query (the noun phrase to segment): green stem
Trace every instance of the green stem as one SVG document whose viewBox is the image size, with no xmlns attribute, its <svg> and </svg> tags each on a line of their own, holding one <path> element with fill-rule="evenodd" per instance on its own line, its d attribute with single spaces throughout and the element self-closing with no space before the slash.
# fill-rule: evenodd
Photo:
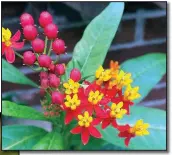
<svg viewBox="0 0 172 155">
<path fill-rule="evenodd" d="M 23 56 L 16 52 L 15 53 L 16 55 L 22 59 L 23 59 Z"/>
<path fill-rule="evenodd" d="M 53 40 L 51 40 L 50 45 L 48 52 L 48 55 L 52 54 L 51 53 L 52 44 Z"/>
<path fill-rule="evenodd" d="M 45 38 L 45 43 L 44 54 L 46 54 L 46 52 L 48 40 L 47 35 Z"/>
</svg>

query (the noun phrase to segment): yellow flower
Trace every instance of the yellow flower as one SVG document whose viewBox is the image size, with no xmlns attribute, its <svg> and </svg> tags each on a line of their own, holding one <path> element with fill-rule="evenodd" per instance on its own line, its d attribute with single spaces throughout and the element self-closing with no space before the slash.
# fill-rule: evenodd
<svg viewBox="0 0 172 155">
<path fill-rule="evenodd" d="M 119 70 L 121 71 L 117 74 L 116 78 L 109 82 L 109 88 L 111 88 L 116 85 L 118 89 L 122 89 L 123 86 L 126 86 L 132 83 L 133 80 L 131 78 L 131 74 L 130 73 L 126 73 L 122 70 Z"/>
<path fill-rule="evenodd" d="M 110 64 L 111 75 L 114 79 L 117 75 L 120 67 L 117 61 L 112 61 L 111 59 Z"/>
<path fill-rule="evenodd" d="M 100 101 L 101 101 L 104 95 L 99 91 L 98 90 L 94 92 L 92 91 L 91 90 L 88 96 L 88 101 L 95 105 Z"/>
<path fill-rule="evenodd" d="M 136 99 L 140 97 L 141 95 L 137 92 L 139 91 L 139 87 L 133 87 L 132 89 L 131 85 L 128 85 L 124 93 L 124 99 L 127 100 L 131 100 L 131 101 Z"/>
<path fill-rule="evenodd" d="M 91 126 L 90 125 L 90 124 L 93 120 L 94 119 L 90 116 L 89 115 L 88 111 L 86 111 L 85 110 L 84 115 L 78 115 L 78 120 L 79 118 L 78 125 L 82 127 L 84 126 L 87 127 Z"/>
<path fill-rule="evenodd" d="M 104 82 L 108 81 L 111 77 L 111 70 L 109 69 L 104 70 L 102 66 L 101 66 L 96 70 L 95 75 L 95 76 L 98 80 L 95 82 L 100 85 Z"/>
<path fill-rule="evenodd" d="M 69 95 L 73 93 L 75 94 L 78 93 L 79 86 L 80 86 L 78 82 L 75 82 L 71 79 L 69 79 L 68 82 L 63 84 L 63 85 L 66 90 L 65 89 L 65 94 L 68 94 Z"/>
<path fill-rule="evenodd" d="M 12 34 L 10 30 L 8 28 L 6 29 L 2 27 L 2 42 L 5 43 L 6 46 L 10 46 L 11 45 L 11 41 L 10 41 Z"/>
<path fill-rule="evenodd" d="M 129 132 L 134 134 L 138 136 L 140 136 L 149 135 L 149 131 L 146 129 L 150 126 L 149 125 L 148 123 L 144 123 L 142 119 L 141 119 L 137 121 L 135 125 L 131 128 L 130 127 Z"/>
<path fill-rule="evenodd" d="M 75 110 L 80 104 L 80 100 L 78 99 L 78 95 L 76 94 L 72 97 L 72 99 L 70 95 L 67 95 L 65 99 L 66 99 L 65 105 L 67 105 L 65 106 L 72 109 L 70 110 Z"/>
<path fill-rule="evenodd" d="M 127 110 L 126 109 L 122 109 L 123 105 L 123 102 L 119 102 L 118 104 L 114 103 L 112 103 L 111 108 L 110 116 L 114 118 L 116 118 L 121 119 L 127 112 Z"/>
</svg>

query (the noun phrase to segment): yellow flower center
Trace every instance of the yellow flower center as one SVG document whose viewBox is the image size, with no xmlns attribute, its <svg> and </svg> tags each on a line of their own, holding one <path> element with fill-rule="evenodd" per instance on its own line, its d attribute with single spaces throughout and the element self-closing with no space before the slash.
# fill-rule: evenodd
<svg viewBox="0 0 172 155">
<path fill-rule="evenodd" d="M 11 41 L 6 41 L 5 44 L 6 46 L 10 46 L 12 44 Z"/>
<path fill-rule="evenodd" d="M 93 121 L 93 118 L 90 116 L 89 115 L 88 111 L 86 111 L 85 110 L 84 115 L 78 115 L 78 120 L 79 118 L 78 124 L 79 126 L 84 127 L 89 127 L 91 122 Z"/>
<path fill-rule="evenodd" d="M 10 46 L 12 44 L 10 40 L 11 38 L 11 34 L 12 36 L 11 31 L 7 28 L 8 29 L 4 29 L 2 26 L 2 42 L 5 43 L 6 46 Z"/>
<path fill-rule="evenodd" d="M 138 93 L 139 87 L 136 87 L 132 88 L 131 85 L 128 85 L 124 93 L 124 99 L 127 100 L 134 100 L 140 97 L 141 95 Z"/>
<path fill-rule="evenodd" d="M 102 66 L 100 66 L 96 71 L 95 75 L 98 80 L 95 82 L 99 85 L 100 85 L 104 82 L 108 81 L 111 77 L 111 70 L 110 69 L 104 70 Z"/>
<path fill-rule="evenodd" d="M 120 70 L 120 71 L 116 76 L 116 78 L 113 78 L 109 83 L 109 87 L 110 89 L 114 86 L 116 85 L 118 89 L 122 89 L 123 86 L 126 86 L 130 84 L 131 82 L 132 84 L 131 74 L 130 73 L 126 73 L 122 70 Z"/>
<path fill-rule="evenodd" d="M 65 89 L 65 93 L 69 95 L 73 93 L 74 94 L 78 93 L 79 86 L 80 86 L 78 82 L 75 82 L 71 79 L 69 79 L 68 82 L 63 84 L 63 85 L 66 90 Z"/>
<path fill-rule="evenodd" d="M 143 120 L 139 119 L 141 120 L 138 120 L 134 126 L 129 129 L 129 132 L 136 135 L 136 136 L 140 136 L 149 135 L 149 131 L 146 129 L 150 126 L 149 125 L 148 123 L 143 123 Z"/>
<path fill-rule="evenodd" d="M 80 100 L 78 99 L 78 95 L 76 94 L 72 97 L 72 99 L 70 95 L 67 95 L 66 98 L 66 102 L 65 103 L 66 107 L 71 108 L 71 110 L 75 110 L 80 104 Z"/>
<path fill-rule="evenodd" d="M 90 91 L 88 98 L 88 101 L 92 103 L 94 105 L 95 105 L 100 101 L 101 101 L 104 95 L 97 90 L 98 91 L 92 92 L 94 91 Z"/>
<path fill-rule="evenodd" d="M 111 108 L 110 116 L 113 118 L 117 118 L 120 119 L 125 115 L 127 111 L 124 109 L 122 109 L 123 105 L 123 102 L 119 102 L 118 104 L 112 103 Z"/>
</svg>

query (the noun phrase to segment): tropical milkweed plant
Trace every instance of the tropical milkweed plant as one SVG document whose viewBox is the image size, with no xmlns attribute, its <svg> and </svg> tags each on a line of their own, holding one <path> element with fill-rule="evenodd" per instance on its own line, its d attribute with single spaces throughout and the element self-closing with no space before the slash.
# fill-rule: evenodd
<svg viewBox="0 0 172 155">
<path fill-rule="evenodd" d="M 81 39 L 77 44 L 74 49 L 72 60 L 65 66 L 65 64 L 59 64 L 58 57 L 66 52 L 66 46 L 64 41 L 58 37 L 58 27 L 53 23 L 53 19 L 50 13 L 44 11 L 40 14 L 39 23 L 44 32 L 45 41 L 39 38 L 37 28 L 34 24 L 33 17 L 27 13 L 21 14 L 20 21 L 25 40 L 20 42 L 21 31 L 17 31 L 14 36 L 8 28 L 2 28 L 2 54 L 5 54 L 6 60 L 2 59 L 2 80 L 14 83 L 29 85 L 40 89 L 40 93 L 41 97 L 40 102 L 44 112 L 42 113 L 30 107 L 11 102 L 6 100 L 2 101 L 2 115 L 33 120 L 38 120 L 51 122 L 52 126 L 51 132 L 39 127 L 27 125 L 11 125 L 2 127 L 2 149 L 5 150 L 106 150 L 109 146 L 111 150 L 166 150 L 166 115 L 165 111 L 139 106 L 136 105 L 146 97 L 151 90 L 160 80 L 166 71 L 166 55 L 161 53 L 148 54 L 132 59 L 128 60 L 121 64 L 114 60 L 110 61 L 109 68 L 105 69 L 102 65 L 120 22 L 124 8 L 124 3 L 120 2 L 115 2 L 109 4 L 87 27 Z M 15 54 L 23 60 L 23 64 L 40 73 L 40 84 L 38 85 L 29 79 L 10 63 L 15 62 Z M 33 51 L 26 51 L 21 55 L 17 53 L 17 49 L 22 49 L 26 41 L 30 41 Z M 54 52 L 57 56 L 57 59 L 53 60 L 50 55 Z"/>
</svg>

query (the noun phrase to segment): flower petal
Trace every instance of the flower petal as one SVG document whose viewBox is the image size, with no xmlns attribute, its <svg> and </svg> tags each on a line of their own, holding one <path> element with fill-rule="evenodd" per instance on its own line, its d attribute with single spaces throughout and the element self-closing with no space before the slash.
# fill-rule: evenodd
<svg viewBox="0 0 172 155">
<path fill-rule="evenodd" d="M 20 49 L 24 46 L 24 42 L 12 42 L 12 47 L 16 49 Z"/>
<path fill-rule="evenodd" d="M 6 59 L 9 63 L 13 63 L 15 60 L 15 54 L 14 50 L 10 47 L 8 47 L 7 49 L 6 47 L 6 52 L 5 53 Z"/>
<path fill-rule="evenodd" d="M 95 118 L 92 123 L 92 125 L 96 125 L 100 124 L 100 123 L 102 119 L 100 118 Z"/>
<path fill-rule="evenodd" d="M 123 131 L 125 132 L 121 132 L 117 135 L 120 137 L 129 137 L 130 133 L 127 131 Z"/>
<path fill-rule="evenodd" d="M 104 129 L 108 126 L 109 126 L 111 122 L 110 119 L 104 119 L 102 122 L 102 129 Z"/>
<path fill-rule="evenodd" d="M 102 137 L 100 133 L 95 127 L 91 126 L 90 125 L 89 130 L 90 134 L 94 137 L 97 138 L 101 138 Z"/>
<path fill-rule="evenodd" d="M 2 43 L 2 55 L 4 55 L 5 51 L 5 43 Z"/>
<path fill-rule="evenodd" d="M 116 120 L 115 120 L 111 122 L 112 126 L 115 128 L 119 127 L 118 126 Z"/>
<path fill-rule="evenodd" d="M 125 145 L 128 146 L 130 141 L 131 137 L 127 137 L 125 140 Z"/>
<path fill-rule="evenodd" d="M 77 126 L 70 131 L 72 134 L 77 134 L 81 133 L 81 131 L 82 127 L 78 126 Z"/>
<path fill-rule="evenodd" d="M 21 34 L 20 30 L 18 30 L 11 39 L 12 42 L 15 42 L 19 40 L 21 35 Z"/>
<path fill-rule="evenodd" d="M 90 136 L 90 134 L 88 128 L 83 128 L 82 132 L 81 133 L 81 139 L 83 144 L 86 145 L 88 143 Z"/>
<path fill-rule="evenodd" d="M 122 125 L 117 127 L 117 129 L 121 132 L 128 131 L 130 127 L 128 124 L 126 125 Z"/>
<path fill-rule="evenodd" d="M 72 112 L 68 111 L 66 111 L 65 122 L 65 124 L 69 124 L 72 120 L 73 119 L 73 115 Z"/>
</svg>

